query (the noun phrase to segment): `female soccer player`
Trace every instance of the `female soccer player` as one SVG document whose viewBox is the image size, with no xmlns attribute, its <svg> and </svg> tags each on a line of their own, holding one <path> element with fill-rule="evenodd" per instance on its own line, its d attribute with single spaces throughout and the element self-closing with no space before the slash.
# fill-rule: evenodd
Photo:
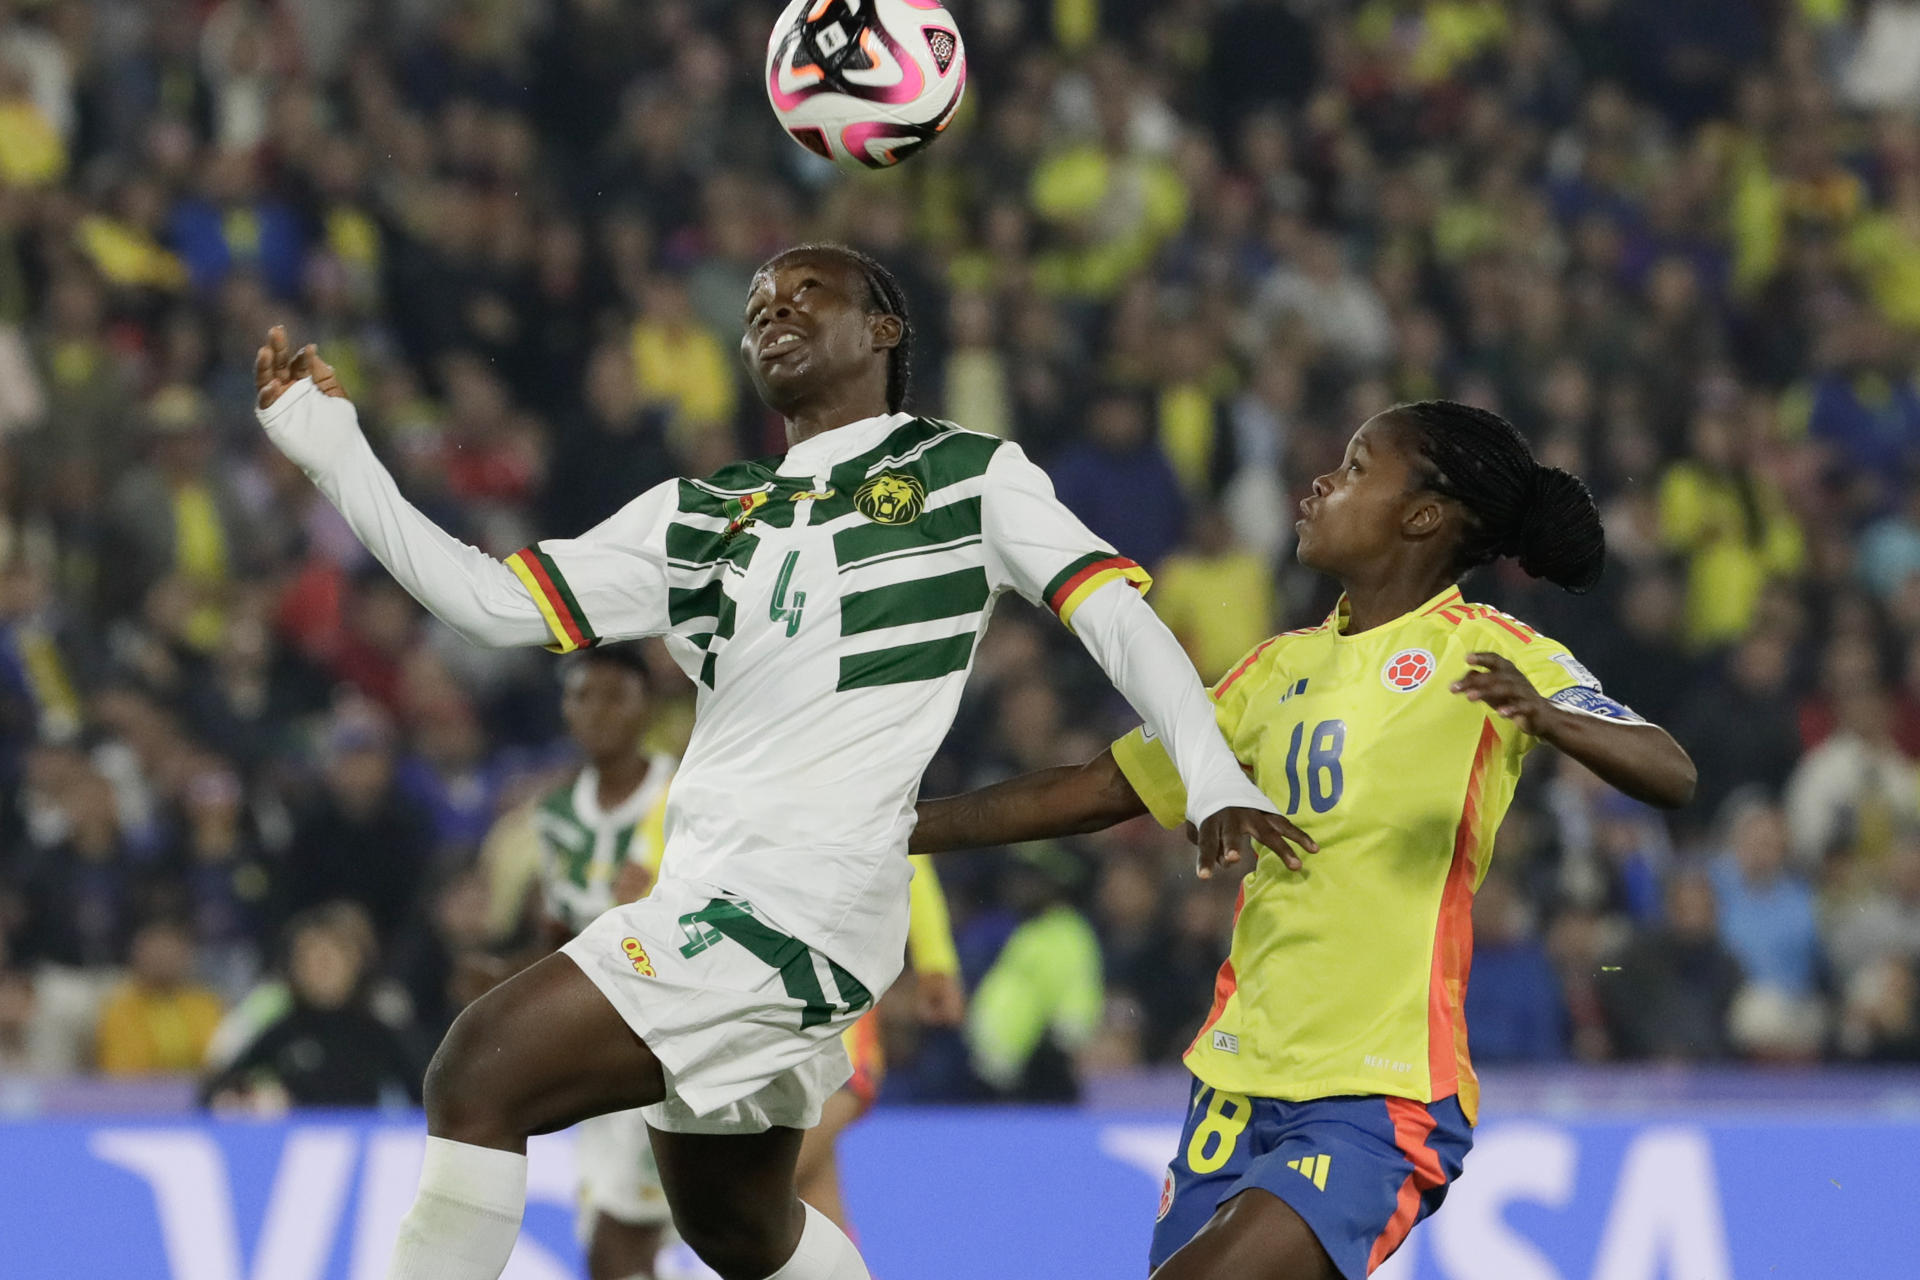
<svg viewBox="0 0 1920 1280">
<path fill-rule="evenodd" d="M 786 419 L 788 452 L 656 486 L 580 538 L 546 540 L 501 562 L 451 538 L 408 504 L 360 432 L 355 411 L 312 346 L 295 353 L 278 327 L 257 356 L 258 416 L 271 439 L 317 483 L 376 557 L 427 608 L 475 643 L 572 648 L 657 634 L 698 687 L 695 727 L 667 803 L 665 875 L 646 898 L 608 910 L 562 949 L 488 992 L 455 1021 L 426 1075 L 427 1147 L 419 1194 L 402 1225 L 391 1280 L 493 1280 L 505 1265 L 525 1206 L 525 1139 L 606 1112 L 643 1106 L 676 1228 L 723 1280 L 866 1280 L 868 1272 L 848 1238 L 792 1191 L 800 1139 L 850 1072 L 841 1036 L 903 965 L 910 872 L 905 852 L 920 775 L 948 728 L 993 598 L 1006 589 L 1045 603 L 1075 631 L 1176 759 L 1202 841 L 1216 858 L 1293 830 L 1239 770 L 1189 662 L 1137 592 L 1145 573 L 1086 531 L 1016 445 L 903 412 L 910 327 L 898 285 L 876 262 L 836 245 L 783 252 L 754 275 L 740 352 L 761 398 Z"/>
<path fill-rule="evenodd" d="M 1497 415 L 1448 401 L 1403 405 L 1372 418 L 1353 436 L 1339 470 L 1315 480 L 1297 523 L 1299 561 L 1339 579 L 1345 592 L 1325 624 L 1271 638 L 1248 654 L 1213 690 L 1220 726 L 1263 790 L 1310 831 L 1259 860 L 1242 884 L 1229 958 L 1220 970 L 1210 1011 L 1185 1060 L 1195 1078 L 1186 1128 L 1164 1185 L 1151 1253 L 1154 1280 L 1362 1280 L 1442 1201 L 1470 1145 L 1478 1098 L 1462 1012 L 1472 946 L 1469 908 L 1528 750 L 1541 741 L 1557 747 L 1627 794 L 1667 808 L 1686 803 L 1696 782 L 1692 762 L 1670 736 L 1604 695 L 1597 680 L 1561 645 L 1496 610 L 1466 602 L 1456 583 L 1469 570 L 1510 555 L 1529 573 L 1582 593 L 1600 576 L 1605 540 L 1593 499 L 1578 478 L 1537 463 L 1519 432 Z M 1091 831 L 1149 812 L 1169 827 L 1180 823 L 1181 785 L 1157 739 L 1135 730 L 1089 764 L 1030 774 L 965 796 L 922 803 L 913 849 L 929 851 Z M 1201 877 L 1238 863 L 1238 855 L 1201 848 Z"/>
</svg>

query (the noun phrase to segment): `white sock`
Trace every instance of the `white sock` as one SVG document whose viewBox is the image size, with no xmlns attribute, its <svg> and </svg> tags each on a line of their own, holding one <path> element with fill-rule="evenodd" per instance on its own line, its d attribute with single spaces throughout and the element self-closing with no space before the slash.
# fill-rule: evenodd
<svg viewBox="0 0 1920 1280">
<path fill-rule="evenodd" d="M 795 1251 L 786 1264 L 766 1280 L 871 1280 L 871 1275 L 853 1242 L 826 1216 L 803 1202 L 807 1221 Z"/>
<path fill-rule="evenodd" d="M 519 1233 L 526 1197 L 527 1161 L 525 1155 L 428 1136 L 417 1199 L 403 1220 L 387 1280 L 497 1280 L 507 1263 Z"/>
</svg>

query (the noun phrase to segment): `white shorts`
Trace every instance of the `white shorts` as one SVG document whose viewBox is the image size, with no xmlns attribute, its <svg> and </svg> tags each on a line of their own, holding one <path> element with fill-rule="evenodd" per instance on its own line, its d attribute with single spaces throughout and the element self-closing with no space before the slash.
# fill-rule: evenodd
<svg viewBox="0 0 1920 1280">
<path fill-rule="evenodd" d="M 590 1242 L 595 1221 L 600 1213 L 632 1226 L 667 1225 L 671 1215 L 650 1143 L 647 1124 L 639 1109 L 608 1113 L 586 1120 L 576 1127 L 575 1161 L 580 1187 L 580 1214 L 577 1231 L 583 1247 Z"/>
<path fill-rule="evenodd" d="M 818 1124 L 823 1104 L 852 1074 L 840 1033 L 872 1005 L 875 997 L 846 970 L 754 914 L 751 904 L 707 885 L 666 879 L 646 898 L 608 910 L 563 948 L 653 1052 L 665 1070 L 667 1099 L 643 1110 L 648 1126 L 670 1132 L 749 1133 L 778 1126 L 806 1129 Z"/>
</svg>

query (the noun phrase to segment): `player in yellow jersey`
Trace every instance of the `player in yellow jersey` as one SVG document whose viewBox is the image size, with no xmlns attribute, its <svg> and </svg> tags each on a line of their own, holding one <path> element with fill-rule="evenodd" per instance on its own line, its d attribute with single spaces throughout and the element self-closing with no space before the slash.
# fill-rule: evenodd
<svg viewBox="0 0 1920 1280">
<path fill-rule="evenodd" d="M 883 1082 L 886 1064 L 878 1009 L 866 1012 L 842 1037 L 853 1067 L 853 1076 L 824 1106 L 820 1124 L 805 1133 L 796 1170 L 795 1187 L 802 1200 L 830 1217 L 842 1230 L 852 1234 L 840 1183 L 836 1149 L 839 1136 L 871 1109 Z M 964 1019 L 966 1006 L 947 904 L 931 857 L 914 855 L 914 877 L 909 887 L 910 909 L 907 956 L 915 975 L 917 1015 L 928 1026 L 958 1026 Z"/>
<path fill-rule="evenodd" d="M 1613 701 L 1567 648 L 1499 611 L 1467 602 L 1456 583 L 1466 572 L 1504 556 L 1576 593 L 1592 587 L 1604 563 L 1604 536 L 1592 496 L 1575 476 L 1537 464 L 1521 434 L 1494 413 L 1433 400 L 1387 410 L 1359 428 L 1338 470 L 1316 479 L 1297 526 L 1299 561 L 1339 579 L 1345 593 L 1323 625 L 1270 638 L 1235 665 L 1213 690 L 1220 727 L 1263 791 L 1304 830 L 1257 862 L 1243 882 L 1231 946 L 1202 1029 L 1184 1059 L 1195 1078 L 1185 1132 L 1166 1179 L 1151 1254 L 1154 1280 L 1359 1280 L 1377 1268 L 1442 1200 L 1470 1145 L 1479 1096 L 1462 1012 L 1472 948 L 1470 906 L 1528 751 L 1546 741 L 1631 796 L 1668 808 L 1688 801 L 1695 782 L 1693 764 L 1669 735 Z M 913 848 L 925 851 L 1092 831 L 1149 811 L 1169 827 L 1181 821 L 1181 786 L 1158 743 L 1135 730 L 1089 764 L 1034 773 L 963 797 L 922 803 Z M 1201 854 L 1202 877 L 1240 861 Z"/>
</svg>

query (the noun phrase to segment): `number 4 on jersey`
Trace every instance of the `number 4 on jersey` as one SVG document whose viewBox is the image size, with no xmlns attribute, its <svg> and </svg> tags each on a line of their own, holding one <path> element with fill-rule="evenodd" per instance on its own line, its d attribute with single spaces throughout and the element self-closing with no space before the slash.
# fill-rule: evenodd
<svg viewBox="0 0 1920 1280">
<path fill-rule="evenodd" d="M 799 550 L 792 550 L 787 553 L 778 575 L 770 605 L 769 616 L 773 623 L 786 622 L 786 633 L 788 637 L 794 636 L 800 627 L 806 596 L 805 591 L 794 591 L 789 599 L 789 587 L 799 554 Z"/>
</svg>

